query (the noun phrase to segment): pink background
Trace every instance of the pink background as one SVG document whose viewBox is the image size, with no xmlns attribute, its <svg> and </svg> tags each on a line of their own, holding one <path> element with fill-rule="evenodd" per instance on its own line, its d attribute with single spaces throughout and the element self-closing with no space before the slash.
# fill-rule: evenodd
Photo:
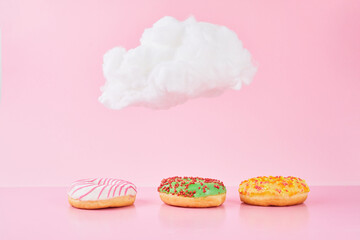
<svg viewBox="0 0 360 240">
<path fill-rule="evenodd" d="M 288 207 L 261 207 L 248 205 L 240 202 L 236 187 L 227 187 L 226 202 L 220 207 L 203 209 L 195 208 L 181 208 L 169 206 L 161 202 L 155 187 L 139 187 L 135 204 L 129 207 L 98 210 L 81 210 L 71 207 L 66 201 L 66 187 L 36 187 L 0 188 L 0 240 L 19 240 L 28 239 L 45 240 L 84 239 L 88 240 L 153 239 L 155 235 L 157 240 L 196 239 L 231 239 L 302 240 L 306 239 L 327 240 L 359 240 L 360 230 L 360 205 L 358 200 L 360 196 L 360 186 L 312 186 L 310 195 L 304 204 Z M 23 203 L 26 195 L 26 204 Z"/>
<path fill-rule="evenodd" d="M 293 175 L 305 178 L 310 185 L 327 185 L 360 184 L 360 15 L 360 1 L 264 1 L 212 1 L 206 0 L 156 1 L 94 1 L 0 0 L 0 9 L 2 76 L 0 111 L 0 186 L 63 186 L 79 178 L 103 176 L 125 178 L 140 186 L 156 186 L 162 178 L 174 175 L 195 175 L 222 179 L 227 185 L 236 185 L 245 178 L 261 175 Z M 104 81 L 101 67 L 103 54 L 112 47 L 122 45 L 127 48 L 137 47 L 142 31 L 167 14 L 182 20 L 192 14 L 199 20 L 224 25 L 235 31 L 258 63 L 258 72 L 252 84 L 239 91 L 229 91 L 217 98 L 198 99 L 165 111 L 156 111 L 143 108 L 128 108 L 121 111 L 108 110 L 97 101 Z"/>
</svg>

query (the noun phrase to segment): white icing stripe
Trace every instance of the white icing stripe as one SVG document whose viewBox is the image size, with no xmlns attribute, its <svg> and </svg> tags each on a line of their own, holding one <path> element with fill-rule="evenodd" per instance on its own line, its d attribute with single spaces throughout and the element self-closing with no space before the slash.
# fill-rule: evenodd
<svg viewBox="0 0 360 240">
<path fill-rule="evenodd" d="M 90 178 L 88 179 L 84 179 L 76 181 L 72 183 L 70 189 L 68 190 L 68 194 L 71 198 L 76 199 L 83 201 L 92 201 L 109 199 L 115 197 L 130 195 L 136 195 L 137 191 L 136 190 L 136 186 L 130 182 L 123 180 L 108 178 Z"/>
<path fill-rule="evenodd" d="M 80 185 L 77 185 L 71 189 L 73 190 L 72 193 L 73 194 L 74 194 L 78 191 L 84 188 L 87 188 L 93 186 L 93 184 L 84 184 Z"/>
</svg>

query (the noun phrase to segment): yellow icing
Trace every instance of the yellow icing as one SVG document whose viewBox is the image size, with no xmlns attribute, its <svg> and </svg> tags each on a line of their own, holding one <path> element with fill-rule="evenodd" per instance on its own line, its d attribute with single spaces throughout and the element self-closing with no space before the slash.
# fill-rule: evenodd
<svg viewBox="0 0 360 240">
<path fill-rule="evenodd" d="M 309 187 L 303 179 L 298 178 L 289 176 L 290 177 L 276 176 L 277 177 L 270 176 L 268 177 L 263 176 L 259 177 L 253 178 L 243 181 L 239 186 L 239 193 L 243 195 L 284 195 L 291 196 L 300 193 L 306 193 L 310 191 Z"/>
</svg>

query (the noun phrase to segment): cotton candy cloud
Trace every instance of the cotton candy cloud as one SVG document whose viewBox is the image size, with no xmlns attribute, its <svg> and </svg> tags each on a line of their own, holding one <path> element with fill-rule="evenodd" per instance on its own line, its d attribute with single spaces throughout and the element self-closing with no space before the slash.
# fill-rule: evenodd
<svg viewBox="0 0 360 240">
<path fill-rule="evenodd" d="M 121 109 L 128 106 L 142 106 L 159 109 L 165 109 L 183 103 L 192 98 L 216 96 L 228 89 L 239 90 L 243 84 L 250 84 L 256 72 L 256 68 L 252 62 L 251 55 L 248 50 L 244 48 L 236 33 L 224 26 L 196 21 L 193 16 L 184 21 L 179 21 L 172 17 L 164 17 L 155 23 L 151 28 L 145 29 L 140 40 L 140 45 L 136 48 L 127 50 L 122 47 L 116 47 L 110 50 L 104 55 L 103 64 L 103 72 L 106 79 L 105 85 L 101 88 L 102 94 L 99 98 L 100 102 L 111 109 Z"/>
</svg>

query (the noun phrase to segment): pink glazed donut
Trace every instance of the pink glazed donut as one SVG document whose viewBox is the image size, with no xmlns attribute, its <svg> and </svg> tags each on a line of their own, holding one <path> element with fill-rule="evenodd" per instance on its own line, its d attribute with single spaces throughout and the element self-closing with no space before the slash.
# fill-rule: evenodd
<svg viewBox="0 0 360 240">
<path fill-rule="evenodd" d="M 137 191 L 135 185 L 130 182 L 123 180 L 108 178 L 93 178 L 91 179 L 84 179 L 73 182 L 68 192 L 68 199 L 70 204 L 74 207 L 84 209 L 98 209 L 102 208 L 115 207 L 128 206 L 133 204 L 135 200 Z"/>
</svg>

